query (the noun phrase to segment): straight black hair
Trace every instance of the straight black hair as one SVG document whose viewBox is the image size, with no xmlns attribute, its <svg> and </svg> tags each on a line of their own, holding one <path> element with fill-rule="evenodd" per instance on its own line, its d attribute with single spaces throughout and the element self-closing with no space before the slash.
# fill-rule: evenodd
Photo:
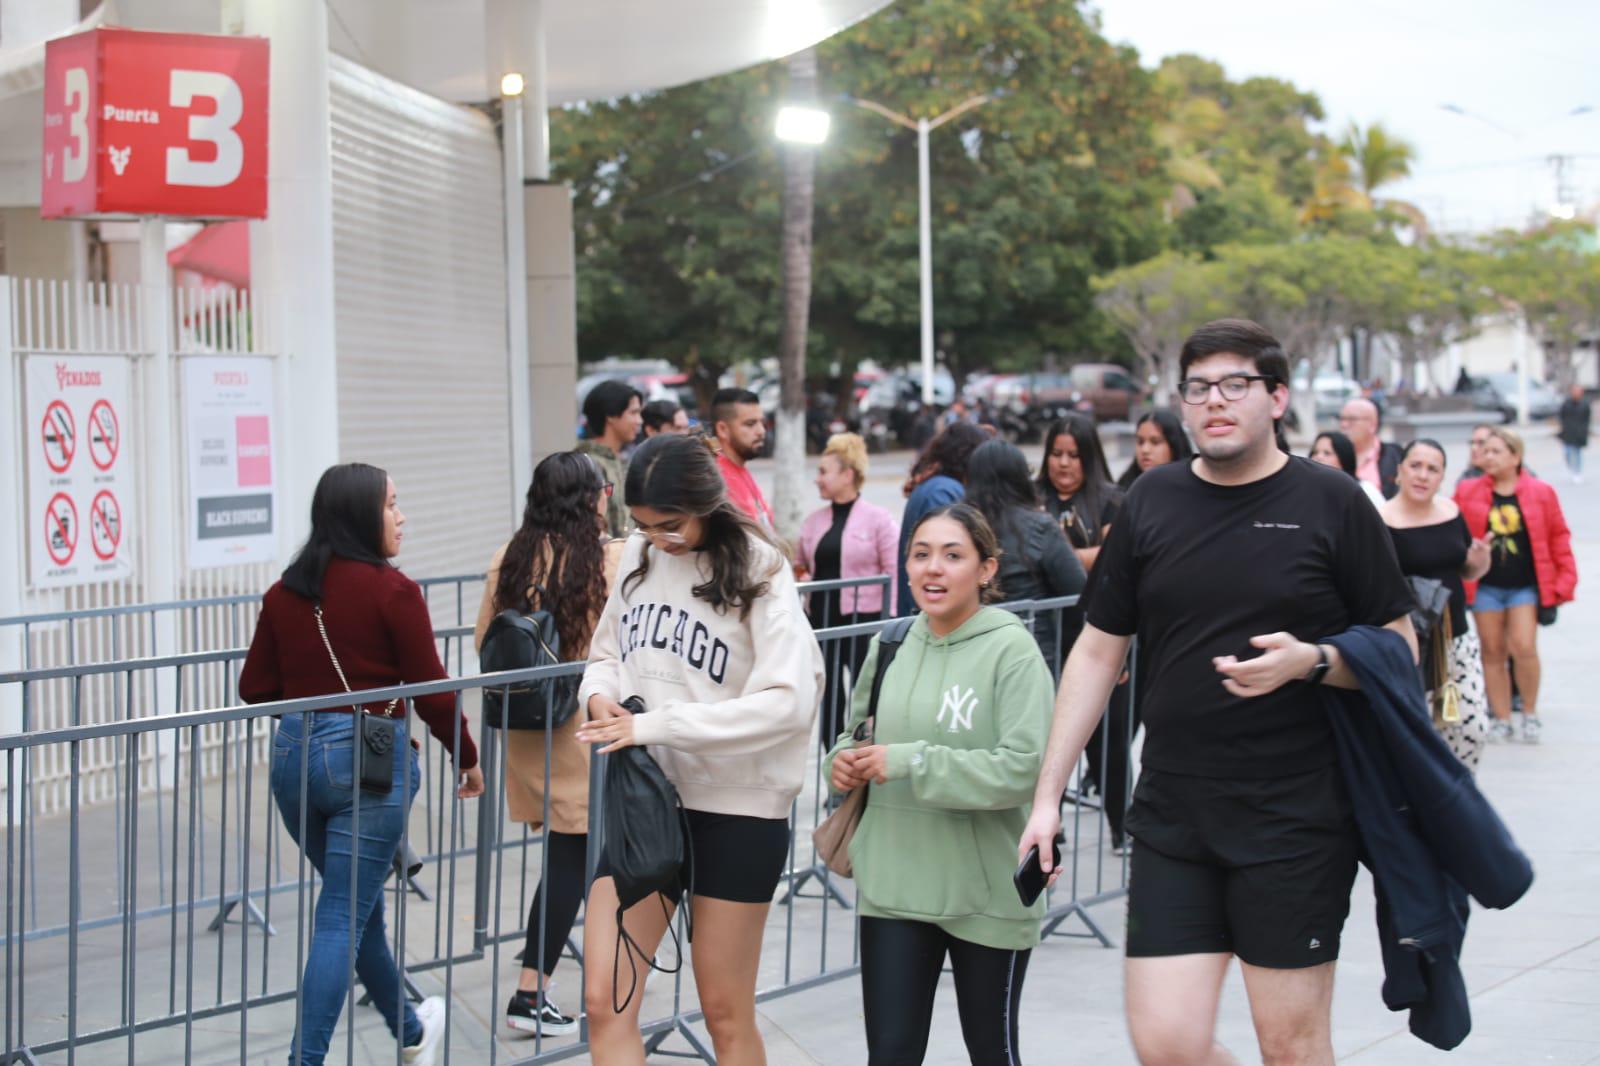
<svg viewBox="0 0 1600 1066">
<path fill-rule="evenodd" d="M 1324 439 L 1328 440 L 1345 473 L 1352 477 L 1357 477 L 1358 464 L 1353 444 L 1347 435 L 1338 431 L 1325 431 L 1317 435 L 1313 442 L 1311 452 L 1315 452 L 1317 443 Z"/>
<path fill-rule="evenodd" d="M 605 432 L 607 420 L 624 414 L 634 398 L 643 399 L 642 393 L 636 388 L 624 381 L 617 379 L 608 379 L 595 384 L 586 395 L 583 404 L 586 438 L 595 441 Z"/>
<path fill-rule="evenodd" d="M 1161 432 L 1172 454 L 1171 462 L 1178 462 L 1190 459 L 1194 451 L 1180 419 L 1173 411 L 1165 408 L 1157 408 L 1146 412 L 1136 423 L 1136 431 L 1148 423 L 1156 425 Z M 1129 488 L 1142 472 L 1136 454 L 1116 484 L 1123 489 Z"/>
<path fill-rule="evenodd" d="M 383 513 L 387 500 L 388 472 L 371 465 L 359 462 L 334 465 L 322 474 L 314 491 L 311 509 L 311 530 L 306 542 L 282 574 L 283 586 L 311 601 L 320 601 L 324 576 L 329 562 L 336 557 L 379 565 L 389 565 L 383 553 Z"/>
<path fill-rule="evenodd" d="M 661 399 L 644 404 L 641 410 L 644 425 L 649 429 L 659 431 L 666 427 L 671 425 L 681 408 L 679 404 L 671 400 Z"/>
<path fill-rule="evenodd" d="M 1096 425 L 1090 416 L 1074 412 L 1052 423 L 1046 433 L 1040 469 L 1036 480 L 1041 498 L 1046 500 L 1059 495 L 1049 477 L 1049 456 L 1061 435 L 1073 437 L 1084 473 L 1083 483 L 1073 497 L 1070 505 L 1079 525 L 1090 539 L 1090 546 L 1099 544 L 1101 516 L 1105 499 L 1114 488 Z"/>
<path fill-rule="evenodd" d="M 1007 441 L 996 439 L 985 442 L 973 451 L 968 464 L 968 486 L 964 498 L 982 513 L 996 532 L 1015 531 L 1015 514 L 1019 511 L 1037 511 L 1041 509 L 1040 499 L 1025 457 L 1017 447 Z"/>
<path fill-rule="evenodd" d="M 773 570 L 757 574 L 754 539 L 771 544 L 782 557 L 783 549 L 729 499 L 713 452 L 706 439 L 677 434 L 660 434 L 645 441 L 634 453 L 626 474 L 625 499 L 630 507 L 642 506 L 701 519 L 705 537 L 700 547 L 710 563 L 711 574 L 707 581 L 692 588 L 691 593 L 720 612 L 737 609 L 741 620 L 746 620 L 756 599 L 768 593 Z M 625 595 L 648 575 L 652 548 L 647 537 L 638 565 L 621 583 Z"/>
</svg>

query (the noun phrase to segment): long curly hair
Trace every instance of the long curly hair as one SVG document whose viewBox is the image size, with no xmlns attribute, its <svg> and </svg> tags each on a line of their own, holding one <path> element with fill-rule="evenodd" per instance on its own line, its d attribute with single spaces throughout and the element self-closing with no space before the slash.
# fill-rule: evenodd
<svg viewBox="0 0 1600 1066">
<path fill-rule="evenodd" d="M 923 482 L 936 475 L 945 475 L 965 484 L 967 479 L 968 463 L 973 452 L 990 438 L 990 433 L 980 426 L 964 421 L 949 424 L 929 441 L 914 463 L 904 487 L 904 493 L 908 496 Z"/>
<path fill-rule="evenodd" d="M 666 433 L 649 439 L 634 452 L 626 475 L 625 498 L 630 506 L 641 506 L 700 519 L 705 532 L 700 547 L 711 565 L 710 579 L 692 588 L 691 593 L 720 612 L 737 609 L 741 622 L 747 619 L 754 602 L 769 591 L 774 568 L 757 574 L 755 541 L 765 542 L 776 548 L 781 567 L 784 550 L 759 526 L 730 501 L 712 449 L 706 441 L 687 436 Z M 625 595 L 645 579 L 649 569 L 652 547 L 647 537 L 637 566 L 621 583 Z"/>
<path fill-rule="evenodd" d="M 493 599 L 496 611 L 545 609 L 553 615 L 564 650 L 586 647 L 607 596 L 603 543 L 605 519 L 596 509 L 605 481 L 594 461 L 582 453 L 571 451 L 552 454 L 538 464 L 528 490 L 522 522 L 503 553 Z M 528 593 L 537 586 L 544 593 L 535 604 Z"/>
</svg>

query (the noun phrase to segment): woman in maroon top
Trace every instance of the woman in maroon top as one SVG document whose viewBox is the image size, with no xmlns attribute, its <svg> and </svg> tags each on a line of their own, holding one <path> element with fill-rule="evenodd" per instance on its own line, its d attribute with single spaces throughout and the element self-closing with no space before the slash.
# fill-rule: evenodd
<svg viewBox="0 0 1600 1066">
<path fill-rule="evenodd" d="M 349 708 L 284 715 L 274 735 L 271 787 L 288 830 L 322 877 L 290 1063 L 315 1066 L 323 1062 L 349 988 L 351 940 L 355 941 L 355 970 L 403 1049 L 405 1063 L 435 1063 L 444 1033 L 444 1003 L 438 996 L 410 1007 L 384 931 L 382 888 L 420 780 L 416 741 L 408 746 L 405 707 L 378 703 L 365 709 L 395 718 L 398 732 L 392 786 L 382 793 L 361 790 L 355 774 L 355 718 Z M 332 467 L 320 478 L 312 501 L 312 530 L 304 547 L 267 594 L 240 680 L 241 697 L 250 704 L 444 679 L 427 607 L 418 586 L 388 563 L 399 552 L 404 522 L 392 480 L 377 467 L 356 463 Z M 415 699 L 418 716 L 451 752 L 461 779 L 456 793 L 465 800 L 484 790 L 475 747 L 453 693 Z M 363 845 L 352 856 L 352 839 Z"/>
</svg>

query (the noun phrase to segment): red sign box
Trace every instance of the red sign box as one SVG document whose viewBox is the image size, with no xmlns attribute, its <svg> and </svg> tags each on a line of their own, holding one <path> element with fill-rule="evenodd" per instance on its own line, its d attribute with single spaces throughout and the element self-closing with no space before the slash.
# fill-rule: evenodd
<svg viewBox="0 0 1600 1066">
<path fill-rule="evenodd" d="M 267 205 L 269 45 L 265 38 L 160 33 L 117 29 L 99 29 L 47 42 L 44 104 L 42 214 L 44 218 L 158 216 L 193 218 L 265 218 Z"/>
</svg>

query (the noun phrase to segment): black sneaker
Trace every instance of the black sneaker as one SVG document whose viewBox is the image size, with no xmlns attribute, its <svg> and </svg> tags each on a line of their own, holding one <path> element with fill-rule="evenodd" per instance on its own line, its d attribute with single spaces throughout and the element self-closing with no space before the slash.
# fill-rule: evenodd
<svg viewBox="0 0 1600 1066">
<path fill-rule="evenodd" d="M 518 990 L 511 999 L 506 1010 L 506 1023 L 513 1030 L 531 1033 L 541 1033 L 546 1036 L 566 1035 L 575 1032 L 579 1022 L 574 1018 L 567 1016 L 541 993 Z"/>
</svg>

